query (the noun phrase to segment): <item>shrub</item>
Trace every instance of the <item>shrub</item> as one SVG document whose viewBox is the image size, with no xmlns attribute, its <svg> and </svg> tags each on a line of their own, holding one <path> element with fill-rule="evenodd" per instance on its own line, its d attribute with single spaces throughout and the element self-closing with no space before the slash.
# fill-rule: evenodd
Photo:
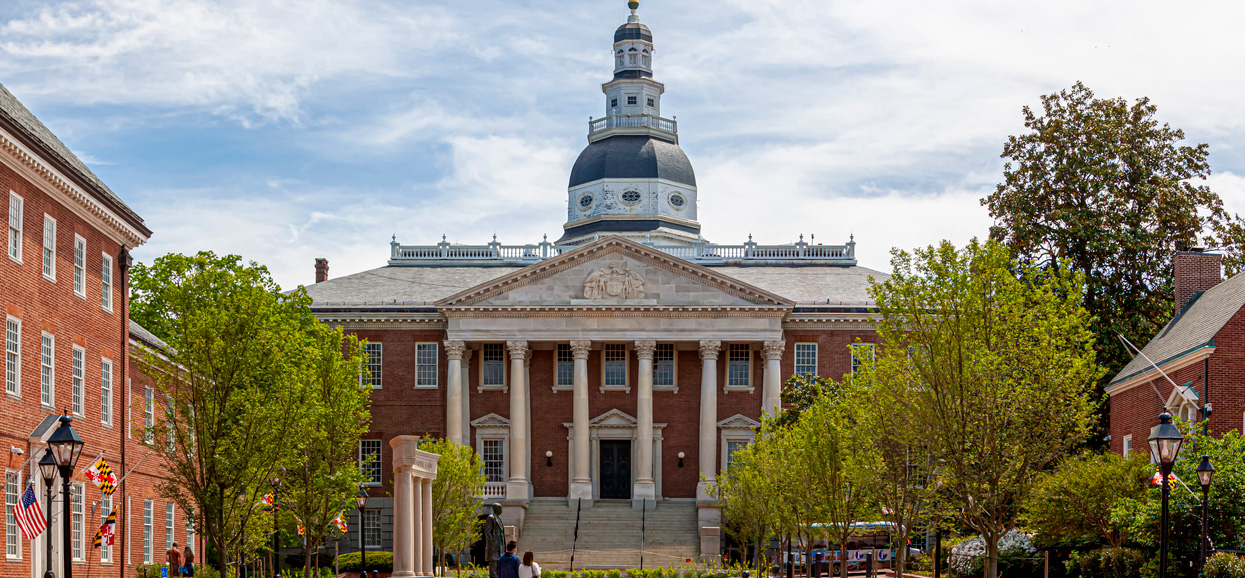
<svg viewBox="0 0 1245 578">
<path fill-rule="evenodd" d="M 1011 577 L 1021 578 L 1032 575 L 1040 569 L 1040 565 L 1035 563 L 1034 557 L 1036 553 L 1027 535 L 1012 529 L 1001 537 L 998 544 L 999 554 L 999 574 Z M 975 576 L 983 573 L 986 546 L 984 540 L 979 535 L 963 541 L 950 548 L 951 553 L 948 568 L 954 575 L 964 577 Z"/>
<path fill-rule="evenodd" d="M 376 570 L 382 572 L 392 572 L 393 557 L 391 552 L 373 551 L 368 551 L 366 555 L 366 571 Z M 339 555 L 337 559 L 339 570 L 344 573 L 347 572 L 357 572 L 360 570 L 361 556 L 360 551 Z"/>
<path fill-rule="evenodd" d="M 1145 561 L 1145 556 L 1141 551 L 1129 548 L 1112 548 L 1108 547 L 1085 552 L 1073 552 L 1070 557 L 1065 563 L 1069 576 L 1083 578 L 1139 578 L 1141 569 Z"/>
<path fill-rule="evenodd" d="M 1241 578 L 1245 577 L 1245 558 L 1226 552 L 1216 552 L 1208 558 L 1204 570 L 1205 578 Z"/>
</svg>

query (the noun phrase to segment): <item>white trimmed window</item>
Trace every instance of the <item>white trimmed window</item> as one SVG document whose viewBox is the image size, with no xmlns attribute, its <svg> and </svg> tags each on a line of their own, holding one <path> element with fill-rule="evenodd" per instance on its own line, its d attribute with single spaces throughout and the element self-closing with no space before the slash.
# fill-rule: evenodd
<svg viewBox="0 0 1245 578">
<path fill-rule="evenodd" d="M 373 486 L 377 486 L 381 485 L 382 479 L 381 455 L 382 449 L 382 441 L 378 439 L 364 439 L 359 441 L 359 464 L 360 470 L 363 475 L 366 485 Z"/>
<path fill-rule="evenodd" d="M 153 500 L 149 499 L 145 499 L 143 513 L 143 563 L 148 564 L 152 563 L 153 555 L 152 549 L 153 547 L 152 539 L 153 509 Z"/>
<path fill-rule="evenodd" d="M 113 273 L 112 258 L 106 254 L 102 254 L 101 279 L 102 305 L 103 309 L 108 312 L 112 313 L 112 277 Z"/>
<path fill-rule="evenodd" d="M 573 352 L 569 344 L 557 344 L 556 351 L 556 357 L 555 388 L 564 388 L 573 387 L 574 365 Z"/>
<path fill-rule="evenodd" d="M 20 264 L 22 260 L 23 215 L 23 199 L 15 193 L 10 190 L 8 224 L 8 254 L 10 258 Z"/>
<path fill-rule="evenodd" d="M 1122 456 L 1128 458 L 1132 450 L 1132 434 L 1128 435 L 1125 435 L 1123 439 Z"/>
<path fill-rule="evenodd" d="M 606 343 L 604 347 L 603 356 L 604 360 L 603 367 L 604 375 L 603 388 L 627 388 L 627 350 L 625 344 L 615 343 Z"/>
<path fill-rule="evenodd" d="M 494 438 L 481 440 L 481 454 L 484 471 L 486 475 L 486 483 L 502 483 L 506 482 L 505 453 L 505 439 Z"/>
<path fill-rule="evenodd" d="M 102 358 L 101 363 L 101 423 L 110 426 L 112 423 L 112 402 L 113 380 L 113 362 L 106 358 Z"/>
<path fill-rule="evenodd" d="M 726 440 L 725 455 L 726 455 L 725 468 L 729 469 L 735 458 L 737 452 L 747 447 L 750 443 L 746 440 Z"/>
<path fill-rule="evenodd" d="M 15 511 L 20 498 L 20 473 L 15 471 L 7 471 L 5 475 L 5 512 L 6 544 L 6 559 L 21 559 L 21 542 L 22 536 L 16 520 Z"/>
<path fill-rule="evenodd" d="M 154 390 L 150 387 L 146 387 L 144 394 L 144 442 L 149 445 L 154 443 Z"/>
<path fill-rule="evenodd" d="M 418 388 L 438 388 L 438 343 L 416 343 L 416 382 L 415 386 Z"/>
<path fill-rule="evenodd" d="M 74 293 L 79 297 L 86 298 L 85 281 L 85 268 L 86 240 L 82 237 L 75 234 L 74 251 Z"/>
<path fill-rule="evenodd" d="M 818 345 L 815 343 L 795 343 L 795 361 L 794 374 L 801 374 L 818 375 L 817 358 Z"/>
<path fill-rule="evenodd" d="M 84 487 L 78 483 L 71 485 L 72 527 L 71 531 L 72 537 L 72 558 L 76 561 L 84 561 Z"/>
<path fill-rule="evenodd" d="M 6 330 L 5 349 L 6 353 L 5 368 L 6 393 L 15 396 L 20 396 L 21 392 L 21 352 L 20 348 L 21 330 L 21 321 L 9 315 L 6 319 Z"/>
<path fill-rule="evenodd" d="M 175 407 L 171 395 L 166 395 L 165 406 L 165 422 L 166 444 L 166 450 L 170 452 L 174 451 L 176 434 L 175 433 Z"/>
<path fill-rule="evenodd" d="M 165 549 L 167 550 L 172 548 L 173 543 L 175 540 L 174 519 L 175 515 L 175 506 L 173 502 L 166 502 L 165 515 Z"/>
<path fill-rule="evenodd" d="M 72 349 L 72 369 L 71 400 L 72 412 L 76 415 L 83 416 L 84 376 L 84 367 L 85 349 L 75 344 Z"/>
<path fill-rule="evenodd" d="M 369 548 L 381 548 L 381 534 L 380 513 L 379 509 L 373 508 L 364 511 L 362 526 L 363 530 L 364 547 Z"/>
<path fill-rule="evenodd" d="M 55 282 L 56 278 L 55 257 L 56 259 L 56 239 L 57 223 L 55 219 L 50 216 L 45 214 L 44 228 L 43 233 L 42 268 L 43 276 L 49 280 Z"/>
<path fill-rule="evenodd" d="M 851 374 L 855 375 L 866 360 L 872 362 L 874 358 L 874 344 L 864 343 L 858 343 L 850 345 L 851 365 Z"/>
<path fill-rule="evenodd" d="M 360 386 L 369 386 L 375 389 L 380 389 L 382 386 L 382 343 L 376 342 L 374 343 L 371 342 L 363 344 L 362 351 L 365 355 L 365 359 L 363 365 L 363 371 L 360 375 Z"/>
<path fill-rule="evenodd" d="M 675 357 L 675 347 L 673 343 L 657 343 L 654 355 L 654 373 L 653 384 L 655 388 L 676 388 Z"/>
<path fill-rule="evenodd" d="M 749 344 L 729 344 L 728 354 L 727 381 L 727 387 L 749 387 L 751 374 L 751 349 Z"/>
<path fill-rule="evenodd" d="M 193 507 L 186 512 L 186 517 L 185 537 L 186 545 L 190 546 L 193 549 L 195 549 L 195 533 L 194 512 Z"/>
<path fill-rule="evenodd" d="M 54 360 L 55 339 L 53 335 L 43 331 L 41 338 L 40 364 L 41 392 L 41 404 L 46 407 L 55 408 L 55 398 L 54 389 L 55 383 Z"/>
<path fill-rule="evenodd" d="M 505 358 L 504 345 L 500 343 L 486 343 L 482 345 L 481 358 L 481 387 L 505 387 Z"/>
<path fill-rule="evenodd" d="M 108 496 L 102 496 L 101 498 L 99 511 L 100 515 L 100 528 L 105 523 L 112 510 L 112 498 Z M 100 552 L 100 561 L 103 563 L 108 563 L 112 561 L 112 547 L 105 542 L 101 541 Z M 114 533 L 116 526 L 114 523 Z"/>
</svg>

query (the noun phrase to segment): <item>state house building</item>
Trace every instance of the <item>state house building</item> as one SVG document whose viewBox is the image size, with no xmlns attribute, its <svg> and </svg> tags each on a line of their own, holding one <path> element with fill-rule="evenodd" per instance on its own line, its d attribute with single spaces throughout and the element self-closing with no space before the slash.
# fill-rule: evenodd
<svg viewBox="0 0 1245 578">
<path fill-rule="evenodd" d="M 610 533 L 631 510 L 668 518 L 672 557 L 716 554 L 720 517 L 705 488 L 750 440 L 762 414 L 779 406 L 782 383 L 796 372 L 841 378 L 876 341 L 867 291 L 870 277 L 881 280 L 886 274 L 856 266 L 854 241 L 829 246 L 804 239 L 781 244 L 711 242 L 701 237 L 697 211 L 700 195 L 691 162 L 680 147 L 676 122 L 660 114 L 665 86 L 654 78 L 654 40 L 650 29 L 639 21 L 633 2 L 630 18 L 613 33 L 613 77 L 603 84 L 605 115 L 589 122 L 587 145 L 570 170 L 566 221 L 561 239 L 524 245 L 439 243 L 420 247 L 390 242 L 388 266 L 329 280 L 326 260 L 316 261 L 317 283 L 307 288 L 319 318 L 368 340 L 373 429 L 360 444 L 360 457 L 379 456 L 370 470 L 376 504 L 384 504 L 392 486 L 388 441 L 397 435 L 445 436 L 476 448 L 488 472 L 484 498 L 500 502 L 524 549 L 535 549 L 542 563 L 557 555 L 538 551 L 570 541 L 564 516 L 582 506 L 581 517 L 609 508 Z M 392 542 L 390 509 L 371 511 L 362 525 L 369 546 L 388 550 Z"/>
</svg>

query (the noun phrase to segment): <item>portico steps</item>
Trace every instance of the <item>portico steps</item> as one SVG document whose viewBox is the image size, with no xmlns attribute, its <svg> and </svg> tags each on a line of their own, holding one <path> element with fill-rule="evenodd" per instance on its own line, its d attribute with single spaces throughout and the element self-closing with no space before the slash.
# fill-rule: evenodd
<svg viewBox="0 0 1245 578">
<path fill-rule="evenodd" d="M 641 553 L 641 510 L 632 508 L 630 500 L 597 500 L 591 508 L 582 509 L 574 563 L 576 568 L 633 568 L 639 566 Z M 655 509 L 645 511 L 644 529 L 645 539 L 643 555 L 645 567 L 672 566 L 685 563 L 686 558 L 696 560 L 699 548 L 696 505 L 691 501 L 661 501 Z M 536 561 L 544 568 L 564 570 L 569 568 L 576 512 L 565 500 L 537 500 L 529 504 L 518 549 L 520 555 L 527 550 L 533 551 Z"/>
</svg>

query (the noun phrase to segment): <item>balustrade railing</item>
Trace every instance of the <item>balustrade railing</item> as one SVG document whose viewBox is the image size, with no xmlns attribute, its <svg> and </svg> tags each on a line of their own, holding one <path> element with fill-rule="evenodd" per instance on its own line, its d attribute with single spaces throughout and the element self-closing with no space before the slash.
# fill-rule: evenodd
<svg viewBox="0 0 1245 578">
<path fill-rule="evenodd" d="M 505 498 L 506 492 L 506 482 L 486 482 L 484 485 L 482 498 L 487 499 L 501 499 Z"/>
<path fill-rule="evenodd" d="M 653 115 L 643 114 L 616 114 L 589 121 L 589 134 L 615 128 L 651 128 L 671 133 L 677 133 L 677 121 L 673 119 L 668 119 Z"/>
</svg>

